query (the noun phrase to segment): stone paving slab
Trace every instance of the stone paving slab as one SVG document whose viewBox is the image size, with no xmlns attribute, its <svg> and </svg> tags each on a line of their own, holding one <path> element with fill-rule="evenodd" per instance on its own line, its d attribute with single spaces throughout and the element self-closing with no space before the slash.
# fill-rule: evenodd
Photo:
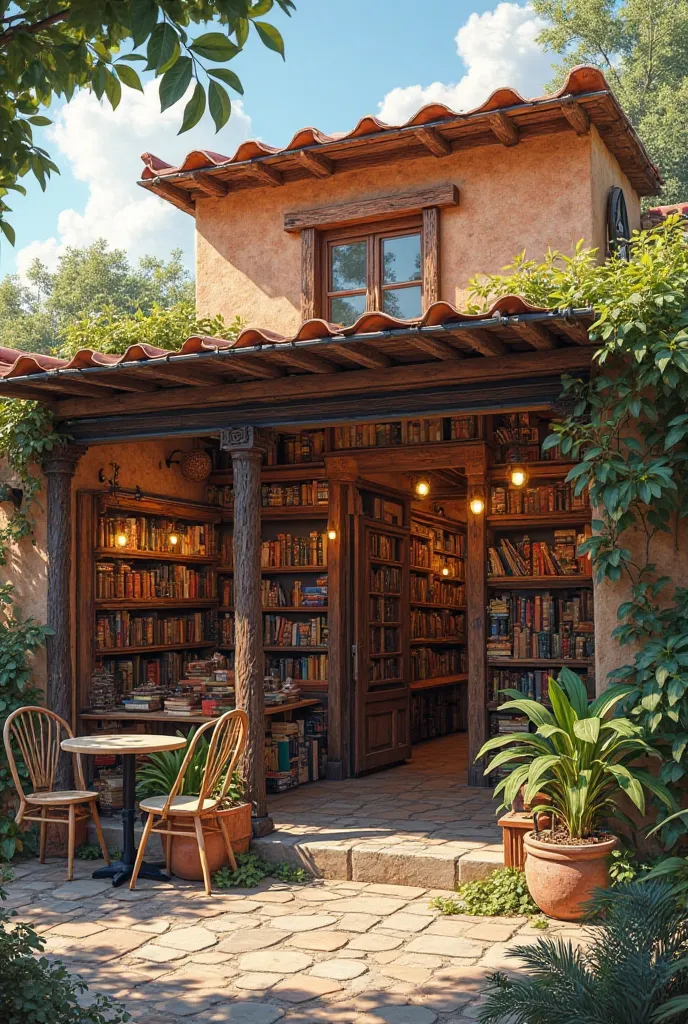
<svg viewBox="0 0 688 1024">
<path fill-rule="evenodd" d="M 267 880 L 255 889 L 203 896 L 200 884 L 188 883 L 143 891 L 139 900 L 113 900 L 111 888 L 94 893 L 82 864 L 70 900 L 54 899 L 54 891 L 65 887 L 62 861 L 50 861 L 56 871 L 37 870 L 35 880 L 27 864 L 21 864 L 21 876 L 7 888 L 30 894 L 30 902 L 18 912 L 44 925 L 51 956 L 85 979 L 91 988 L 87 1000 L 100 991 L 124 1002 L 135 1024 L 270 1024 L 283 1019 L 286 1024 L 420 1024 L 468 1024 L 475 1019 L 486 974 L 498 969 L 517 973 L 520 965 L 506 956 L 514 946 L 540 937 L 525 918 L 474 918 L 464 914 L 445 918 L 429 907 L 430 898 L 450 892 L 428 887 L 344 880 L 316 880 L 306 885 L 287 885 Z M 586 935 L 579 926 L 552 922 L 552 933 L 583 943 Z M 53 912 L 55 906 L 71 908 L 72 916 Z M 87 864 L 89 875 L 99 862 Z"/>
</svg>

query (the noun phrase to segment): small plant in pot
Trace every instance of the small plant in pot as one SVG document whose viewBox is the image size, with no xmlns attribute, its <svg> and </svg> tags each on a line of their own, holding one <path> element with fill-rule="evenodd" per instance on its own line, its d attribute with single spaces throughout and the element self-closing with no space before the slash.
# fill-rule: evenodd
<svg viewBox="0 0 688 1024">
<path fill-rule="evenodd" d="M 623 792 L 642 814 L 645 810 L 645 790 L 654 794 L 674 811 L 676 804 L 664 785 L 636 764 L 639 758 L 662 756 L 643 739 L 641 729 L 625 717 L 608 717 L 633 688 L 624 684 L 610 686 L 589 705 L 586 687 L 575 673 L 564 667 L 557 681 L 549 679 L 549 694 L 552 710 L 514 690 L 503 691 L 512 698 L 501 709 L 520 711 L 537 727 L 534 733 L 499 735 L 483 745 L 478 757 L 500 750 L 483 771 L 486 775 L 507 765 L 511 770 L 497 786 L 494 795 L 502 794 L 503 806 L 509 808 L 523 786 L 526 805 L 542 794 L 532 807 L 535 822 L 540 811 L 552 816 L 551 828 L 528 832 L 523 840 L 526 853 L 525 872 L 530 891 L 537 905 L 548 915 L 565 920 L 580 920 L 584 915 L 584 905 L 596 888 L 609 885 L 609 858 L 618 838 L 603 827 L 608 818 L 625 819 L 616 803 Z"/>
<path fill-rule="evenodd" d="M 194 739 L 196 730 L 192 727 L 186 737 L 186 746 L 179 750 L 154 753 L 148 756 L 146 763 L 137 769 L 137 800 L 172 792 L 187 751 Z M 234 854 L 248 852 L 252 832 L 251 823 L 252 807 L 244 801 L 244 785 L 240 774 L 234 771 L 224 800 L 217 811 L 227 827 Z M 176 836 L 172 839 L 171 864 L 172 873 L 187 880 L 203 880 L 203 873 L 195 837 Z M 178 795 L 199 796 L 209 748 L 209 740 L 202 736 L 188 765 Z M 206 852 L 210 871 L 215 872 L 229 863 L 222 835 L 217 829 L 205 833 Z M 220 792 L 224 786 L 225 775 L 218 779 L 216 791 Z M 164 837 L 165 842 L 170 841 L 168 837 Z"/>
</svg>

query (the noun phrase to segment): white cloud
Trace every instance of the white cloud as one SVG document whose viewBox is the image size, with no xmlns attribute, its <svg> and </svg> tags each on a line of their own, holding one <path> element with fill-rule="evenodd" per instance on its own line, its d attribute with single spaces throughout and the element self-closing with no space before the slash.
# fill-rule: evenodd
<svg viewBox="0 0 688 1024">
<path fill-rule="evenodd" d="M 32 241 L 17 253 L 17 270 L 22 275 L 36 256 L 53 268 L 65 246 L 84 246 L 103 236 L 111 246 L 125 249 L 133 260 L 148 252 L 167 256 L 172 247 L 184 248 L 189 265 L 193 260 L 193 219 L 135 184 L 142 170 L 141 152 L 150 151 L 173 165 L 194 148 L 210 149 L 230 155 L 249 134 L 251 122 L 240 101 L 234 102 L 231 120 L 217 136 L 207 111 L 197 127 L 178 137 L 185 99 L 164 112 L 159 112 L 158 81 L 152 80 L 145 84 L 143 93 L 124 88 L 120 105 L 114 112 L 108 103 L 85 91 L 78 93 L 71 102 L 60 107 L 48 132 L 51 147 L 64 172 L 66 164 L 76 179 L 87 183 L 88 196 L 83 209 L 64 209 L 59 213 L 56 236 Z"/>
<path fill-rule="evenodd" d="M 481 104 L 496 87 L 511 86 L 527 98 L 541 94 L 544 83 L 552 76 L 551 59 L 536 42 L 536 37 L 546 24 L 545 20 L 536 15 L 529 4 L 502 2 L 493 10 L 482 14 L 472 13 L 458 31 L 456 37 L 457 52 L 467 71 L 455 84 L 436 82 L 427 86 L 415 85 L 395 88 L 388 93 L 379 105 L 381 119 L 392 124 L 403 123 L 427 103 L 440 102 L 457 111 L 466 110 Z"/>
</svg>

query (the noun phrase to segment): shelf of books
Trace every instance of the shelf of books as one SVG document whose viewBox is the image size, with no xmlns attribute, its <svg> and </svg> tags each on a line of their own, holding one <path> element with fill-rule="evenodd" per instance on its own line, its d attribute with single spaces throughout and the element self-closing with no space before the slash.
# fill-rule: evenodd
<svg viewBox="0 0 688 1024">
<path fill-rule="evenodd" d="M 548 703 L 548 679 L 566 665 L 580 674 L 592 696 L 594 689 L 594 616 L 591 567 L 589 557 L 577 555 L 578 548 L 591 531 L 591 512 L 586 492 L 578 496 L 565 478 L 571 466 L 554 457 L 556 449 L 542 452 L 542 442 L 549 431 L 546 419 L 538 422 L 533 413 L 496 417 L 493 436 L 495 457 L 503 463 L 491 467 L 488 503 L 488 596 L 487 623 L 488 706 L 492 733 L 526 731 L 529 723 L 518 713 L 499 710 L 509 698 L 501 691 L 512 688 L 539 702 Z M 517 463 L 525 470 L 526 482 L 519 488 L 510 482 L 509 464 Z"/>
<path fill-rule="evenodd" d="M 412 740 L 417 742 L 465 729 L 465 684 L 467 677 L 465 594 L 465 526 L 441 516 L 412 509 L 410 547 L 410 620 L 412 712 L 411 716 Z"/>
</svg>

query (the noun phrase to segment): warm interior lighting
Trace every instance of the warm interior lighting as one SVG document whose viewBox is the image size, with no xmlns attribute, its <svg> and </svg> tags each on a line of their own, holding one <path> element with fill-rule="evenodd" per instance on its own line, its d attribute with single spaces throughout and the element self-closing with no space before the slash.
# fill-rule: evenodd
<svg viewBox="0 0 688 1024">
<path fill-rule="evenodd" d="M 128 540 L 127 534 L 123 531 L 119 531 L 116 535 L 116 545 L 119 547 L 123 547 L 127 546 Z"/>
<path fill-rule="evenodd" d="M 328 529 L 327 536 L 329 540 L 334 541 L 337 537 L 337 535 L 336 530 L 332 529 Z"/>
<path fill-rule="evenodd" d="M 470 502 L 470 510 L 475 516 L 482 514 L 484 510 L 484 500 L 480 497 L 473 497 Z"/>
<path fill-rule="evenodd" d="M 423 476 L 416 481 L 415 486 L 415 490 L 416 494 L 420 497 L 426 497 L 430 492 L 430 483 L 428 479 Z"/>
<path fill-rule="evenodd" d="M 448 568 L 445 566 L 442 570 L 442 575 L 445 576 L 449 576 L 449 568 Z"/>
<path fill-rule="evenodd" d="M 169 534 L 168 539 L 170 546 L 176 546 L 179 541 L 179 537 L 177 533 L 173 531 Z"/>
<path fill-rule="evenodd" d="M 511 469 L 510 479 L 513 486 L 518 487 L 523 487 L 526 483 L 528 479 L 528 475 L 526 469 L 521 466 L 517 466 Z"/>
</svg>

